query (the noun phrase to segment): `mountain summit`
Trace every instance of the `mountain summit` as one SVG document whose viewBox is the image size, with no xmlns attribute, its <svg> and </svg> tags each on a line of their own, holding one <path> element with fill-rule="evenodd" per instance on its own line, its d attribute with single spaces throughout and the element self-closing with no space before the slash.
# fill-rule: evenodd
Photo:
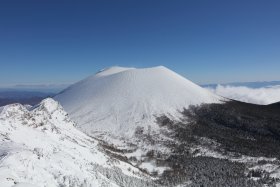
<svg viewBox="0 0 280 187">
<path fill-rule="evenodd" d="M 99 71 L 98 73 L 83 80 L 71 86 L 56 96 L 55 99 L 60 102 L 73 120 L 77 122 L 79 127 L 88 133 L 96 131 L 102 132 L 104 131 L 122 135 L 133 135 L 136 126 L 147 128 L 148 125 L 152 125 L 155 121 L 155 117 L 165 114 L 177 118 L 179 112 L 191 105 L 197 105 L 203 103 L 217 103 L 224 99 L 215 95 L 197 85 L 183 77 L 163 66 L 158 67 L 138 69 L 134 68 L 113 67 Z"/>
</svg>

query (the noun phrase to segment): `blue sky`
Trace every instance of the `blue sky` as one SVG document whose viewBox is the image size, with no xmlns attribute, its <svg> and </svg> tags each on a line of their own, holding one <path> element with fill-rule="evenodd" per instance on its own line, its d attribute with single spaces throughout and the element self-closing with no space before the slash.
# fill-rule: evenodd
<svg viewBox="0 0 280 187">
<path fill-rule="evenodd" d="M 280 1 L 276 0 L 245 0 L 220 1 L 214 0 L 140 0 L 100 0 L 96 1 L 46 0 L 39 1 L 5 0 L 0 2 L 0 86 L 15 84 L 58 84 L 75 82 L 105 67 L 117 65 L 122 66 L 145 67 L 163 65 L 179 73 L 197 83 L 218 83 L 242 81 L 259 81 L 280 80 Z"/>
</svg>

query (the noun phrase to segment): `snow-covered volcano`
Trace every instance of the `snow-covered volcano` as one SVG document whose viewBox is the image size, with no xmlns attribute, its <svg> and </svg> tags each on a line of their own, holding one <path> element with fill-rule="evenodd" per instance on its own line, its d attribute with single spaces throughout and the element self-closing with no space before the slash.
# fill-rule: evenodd
<svg viewBox="0 0 280 187">
<path fill-rule="evenodd" d="M 78 123 L 78 126 L 88 133 L 99 131 L 105 131 L 120 134 L 132 135 L 138 125 L 145 128 L 155 122 L 155 117 L 164 114 L 174 117 L 178 117 L 178 113 L 190 105 L 197 105 L 203 103 L 214 103 L 219 102 L 223 99 L 213 94 L 174 72 L 163 66 L 158 67 L 139 69 L 132 68 L 114 67 L 102 70 L 96 74 L 85 79 L 71 86 L 59 94 L 54 98 L 61 103 L 72 119 Z"/>
</svg>

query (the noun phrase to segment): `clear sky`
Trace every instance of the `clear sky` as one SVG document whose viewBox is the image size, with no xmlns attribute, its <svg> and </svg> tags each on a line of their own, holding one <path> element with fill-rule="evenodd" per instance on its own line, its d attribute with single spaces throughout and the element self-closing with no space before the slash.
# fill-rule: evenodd
<svg viewBox="0 0 280 187">
<path fill-rule="evenodd" d="M 1 0 L 0 5 L 0 86 L 12 84 L 26 84 L 67 83 L 77 81 L 105 67 L 117 65 L 122 66 L 145 67 L 163 65 L 179 73 L 197 83 L 217 83 L 241 81 L 259 81 L 280 80 L 280 0 L 219 0 L 104 0 L 92 1 L 52 0 Z"/>
</svg>

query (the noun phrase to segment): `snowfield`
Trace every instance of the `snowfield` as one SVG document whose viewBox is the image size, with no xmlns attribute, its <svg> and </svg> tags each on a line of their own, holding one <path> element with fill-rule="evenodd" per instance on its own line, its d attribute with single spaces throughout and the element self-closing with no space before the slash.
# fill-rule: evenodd
<svg viewBox="0 0 280 187">
<path fill-rule="evenodd" d="M 33 187 L 82 186 L 86 187 L 111 186 L 150 186 L 148 182 L 148 178 L 136 168 L 127 163 L 113 159 L 106 155 L 99 146 L 97 141 L 76 129 L 73 122 L 69 118 L 67 114 L 59 104 L 52 99 L 47 99 L 42 101 L 39 105 L 29 110 L 25 107 L 19 104 L 14 104 L 3 107 L 0 116 L 0 187 L 26 187 L 24 186 Z"/>
</svg>

